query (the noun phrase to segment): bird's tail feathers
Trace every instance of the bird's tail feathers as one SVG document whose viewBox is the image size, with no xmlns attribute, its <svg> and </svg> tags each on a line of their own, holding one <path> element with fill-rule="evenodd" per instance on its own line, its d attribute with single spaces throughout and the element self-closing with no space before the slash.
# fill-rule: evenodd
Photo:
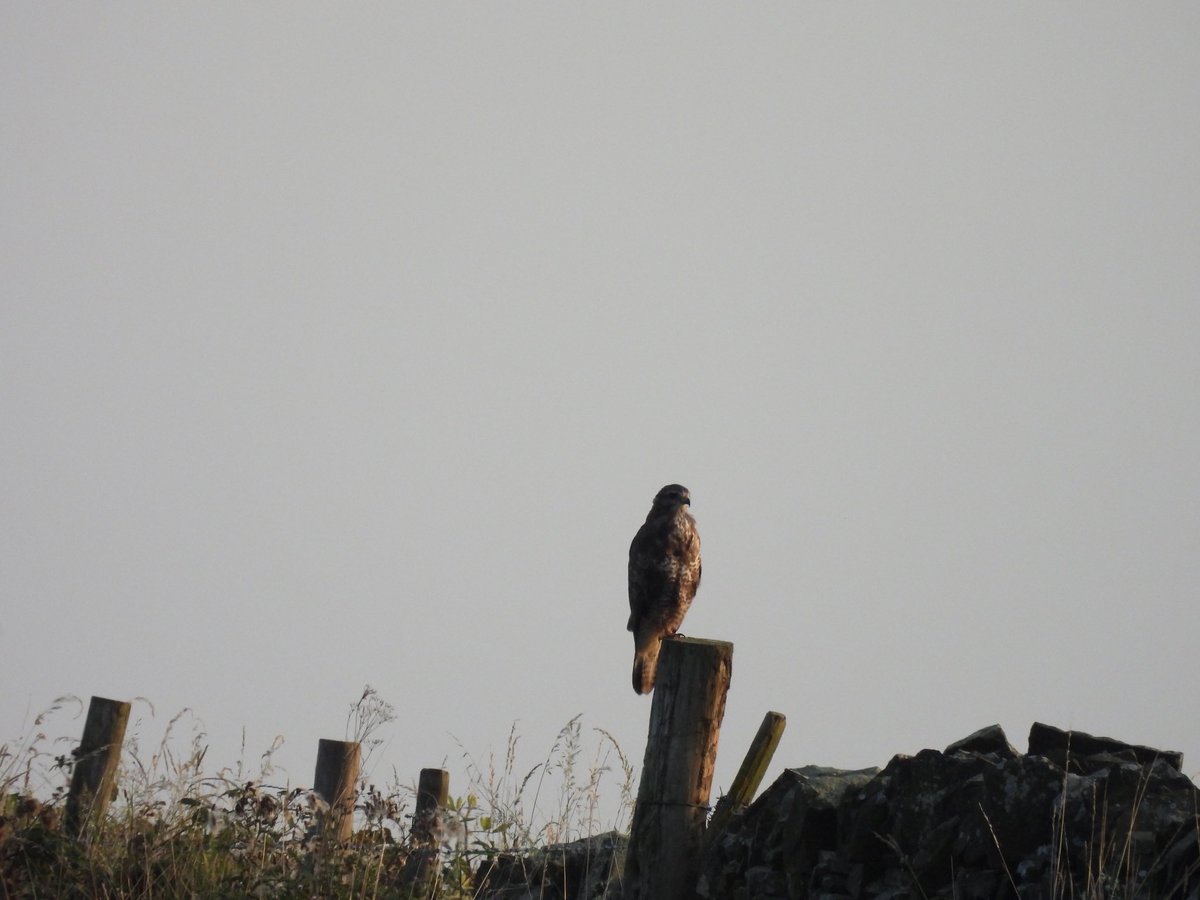
<svg viewBox="0 0 1200 900">
<path fill-rule="evenodd" d="M 635 692 L 639 694 L 649 693 L 654 687 L 661 642 L 656 636 L 647 644 L 638 646 L 635 650 L 632 674 L 632 682 Z"/>
</svg>

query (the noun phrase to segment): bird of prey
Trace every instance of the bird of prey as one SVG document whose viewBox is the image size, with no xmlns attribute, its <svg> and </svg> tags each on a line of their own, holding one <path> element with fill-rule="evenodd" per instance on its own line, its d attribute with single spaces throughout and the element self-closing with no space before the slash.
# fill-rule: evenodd
<svg viewBox="0 0 1200 900">
<path fill-rule="evenodd" d="M 700 540 L 693 517 L 689 514 L 690 498 L 688 489 L 678 484 L 668 484 L 658 492 L 644 523 L 637 532 L 630 546 L 628 570 L 630 613 L 627 629 L 634 634 L 635 650 L 632 677 L 634 690 L 640 694 L 648 693 L 654 686 L 661 640 L 676 633 L 694 597 L 701 578 Z"/>
</svg>

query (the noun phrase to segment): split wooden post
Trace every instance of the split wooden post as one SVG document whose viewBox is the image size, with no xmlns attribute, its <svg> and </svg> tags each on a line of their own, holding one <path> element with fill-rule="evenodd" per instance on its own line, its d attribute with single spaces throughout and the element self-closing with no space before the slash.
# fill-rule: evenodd
<svg viewBox="0 0 1200 900">
<path fill-rule="evenodd" d="M 351 837 L 357 784 L 361 762 L 361 747 L 359 743 L 326 739 L 320 739 L 314 781 L 314 791 L 328 804 L 329 810 L 318 818 L 320 832 L 325 838 L 335 841 L 346 841 Z"/>
<path fill-rule="evenodd" d="M 635 900 L 679 900 L 694 897 L 705 830 L 715 758 L 731 673 L 733 644 L 726 642 L 677 637 L 663 641 L 652 702 L 647 745 L 631 833 L 625 876 L 626 896 Z"/>
<path fill-rule="evenodd" d="M 728 793 L 719 800 L 708 826 L 706 837 L 706 846 L 711 844 L 727 826 L 730 817 L 734 812 L 746 807 L 752 802 L 769 766 L 786 726 L 786 717 L 781 713 L 770 711 L 765 716 Z"/>
<path fill-rule="evenodd" d="M 131 709 L 131 703 L 92 696 L 80 744 L 75 753 L 76 757 L 66 809 L 64 826 L 67 832 L 82 837 L 101 816 L 112 798 L 122 745 Z"/>
</svg>

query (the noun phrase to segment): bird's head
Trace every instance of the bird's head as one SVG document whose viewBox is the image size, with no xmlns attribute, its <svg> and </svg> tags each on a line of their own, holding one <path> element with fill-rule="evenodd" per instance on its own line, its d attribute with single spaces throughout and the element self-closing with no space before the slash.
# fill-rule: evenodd
<svg viewBox="0 0 1200 900">
<path fill-rule="evenodd" d="M 678 484 L 669 484 L 660 489 L 653 501 L 653 508 L 657 510 L 674 510 L 685 505 L 690 506 L 690 494 L 687 488 Z"/>
</svg>

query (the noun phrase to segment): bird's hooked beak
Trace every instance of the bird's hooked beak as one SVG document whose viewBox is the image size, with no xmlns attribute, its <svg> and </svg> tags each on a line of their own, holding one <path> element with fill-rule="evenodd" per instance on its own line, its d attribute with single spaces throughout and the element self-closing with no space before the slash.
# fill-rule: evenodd
<svg viewBox="0 0 1200 900">
<path fill-rule="evenodd" d="M 685 496 L 681 498 L 681 502 L 686 505 L 690 506 L 691 501 L 690 500 L 690 496 Z"/>
</svg>

